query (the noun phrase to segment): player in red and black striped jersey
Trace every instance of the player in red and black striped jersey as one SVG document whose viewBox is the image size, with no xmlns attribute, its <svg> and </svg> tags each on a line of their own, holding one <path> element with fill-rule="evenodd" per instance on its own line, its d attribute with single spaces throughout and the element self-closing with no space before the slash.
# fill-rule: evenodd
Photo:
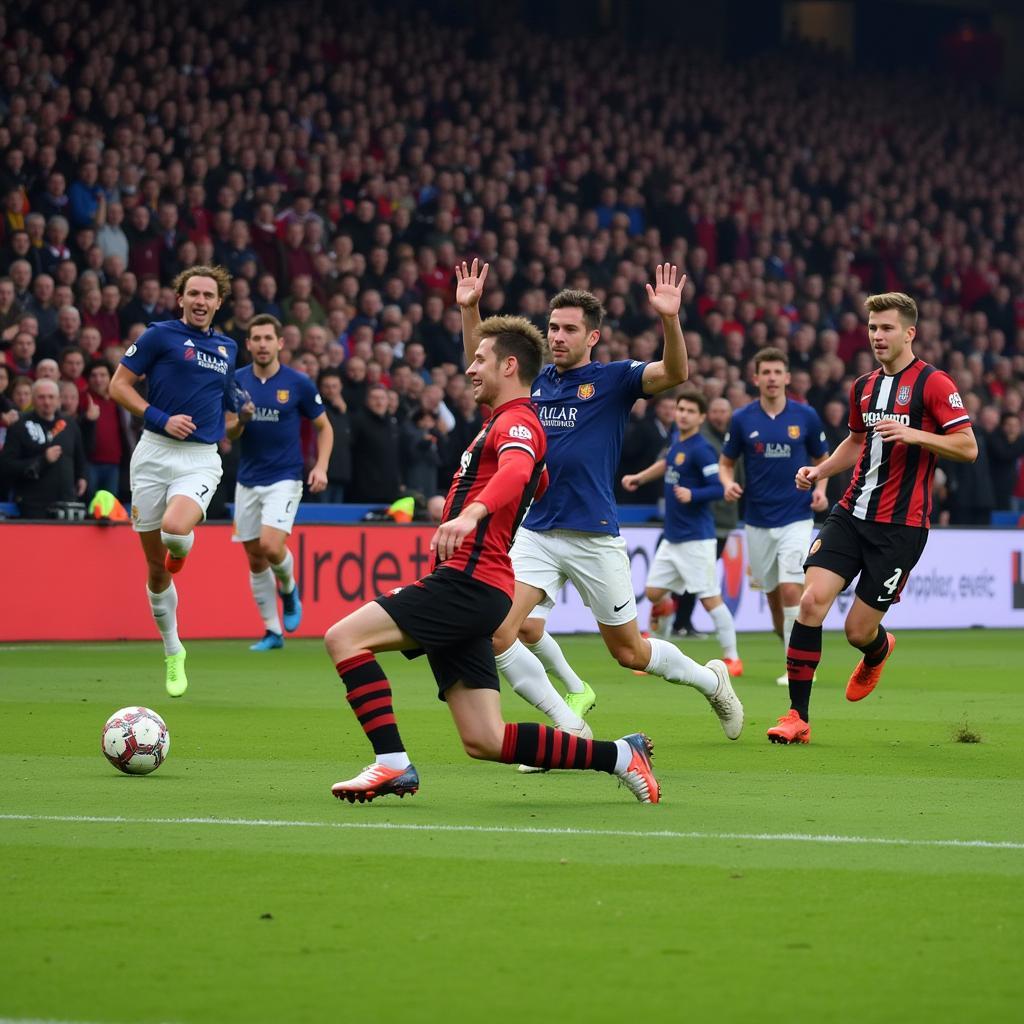
<svg viewBox="0 0 1024 1024">
<path fill-rule="evenodd" d="M 325 637 L 326 647 L 346 688 L 347 698 L 373 748 L 376 760 L 359 774 L 332 786 L 333 795 L 351 802 L 416 792 L 420 781 L 402 743 L 394 713 L 390 685 L 374 656 L 377 651 L 400 650 L 411 658 L 426 653 L 442 699 L 446 701 L 467 753 L 474 758 L 548 768 L 591 769 L 617 775 L 641 802 L 658 803 L 661 794 L 652 770 L 650 740 L 639 732 L 615 741 L 600 741 L 535 723 L 507 724 L 501 718 L 498 677 L 490 638 L 511 609 L 515 583 L 509 552 L 515 532 L 534 497 L 540 494 L 545 484 L 546 436 L 530 401 L 530 388 L 539 371 L 546 344 L 537 329 L 521 317 L 493 317 L 479 324 L 475 355 L 467 371 L 476 401 L 494 409 L 481 431 L 463 454 L 446 500 L 442 520 L 430 544 L 436 555 L 434 570 L 422 579 L 374 600 L 331 627 Z"/>
<path fill-rule="evenodd" d="M 882 618 L 901 593 L 924 548 L 930 523 L 933 478 L 937 457 L 972 463 L 979 453 L 970 420 L 954 382 L 945 373 L 915 357 L 911 345 L 916 333 L 917 305 L 904 293 L 885 293 L 867 298 L 869 338 L 880 368 L 857 379 L 850 391 L 849 436 L 820 465 L 801 467 L 796 476 L 797 487 L 807 490 L 820 481 L 854 467 L 852 483 L 828 516 L 805 561 L 806 575 L 799 615 L 790 639 L 787 661 L 791 708 L 767 734 L 773 743 L 809 742 L 809 705 L 813 676 L 821 656 L 822 623 L 840 592 L 859 576 L 855 599 L 844 624 L 848 642 L 864 654 L 847 683 L 846 699 L 857 702 L 872 692 L 895 645 L 895 637 L 881 625 Z"/>
</svg>

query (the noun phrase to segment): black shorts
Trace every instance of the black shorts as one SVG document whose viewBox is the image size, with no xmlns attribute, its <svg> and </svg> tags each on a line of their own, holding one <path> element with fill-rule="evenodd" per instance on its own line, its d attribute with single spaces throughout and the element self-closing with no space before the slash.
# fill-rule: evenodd
<svg viewBox="0 0 1024 1024">
<path fill-rule="evenodd" d="M 805 570 L 812 566 L 822 567 L 843 577 L 847 585 L 860 574 L 855 593 L 863 602 L 882 612 L 899 601 L 901 593 L 926 544 L 928 531 L 924 528 L 864 521 L 853 516 L 838 504 L 830 512 L 811 547 L 804 565 Z"/>
<path fill-rule="evenodd" d="M 456 570 L 441 568 L 412 584 L 395 590 L 376 599 L 404 633 L 416 641 L 420 648 L 403 652 L 410 659 L 425 653 L 437 683 L 439 699 L 444 700 L 444 692 L 458 680 L 471 688 L 499 689 L 499 680 L 490 639 L 511 610 L 511 599 L 502 591 Z"/>
</svg>

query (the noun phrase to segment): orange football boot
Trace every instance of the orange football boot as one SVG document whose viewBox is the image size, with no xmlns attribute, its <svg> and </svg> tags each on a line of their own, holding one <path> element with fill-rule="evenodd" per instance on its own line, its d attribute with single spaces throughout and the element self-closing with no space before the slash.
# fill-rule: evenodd
<svg viewBox="0 0 1024 1024">
<path fill-rule="evenodd" d="M 874 666 L 867 666 L 862 658 L 854 670 L 847 684 L 845 693 L 848 701 L 855 702 L 866 698 L 873 690 L 880 680 L 884 665 L 895 649 L 896 639 L 892 633 L 888 633 L 888 650 L 882 661 Z"/>
<path fill-rule="evenodd" d="M 767 736 L 772 743 L 790 744 L 795 743 L 809 744 L 811 731 L 808 723 L 802 719 L 796 709 L 790 709 L 787 713 L 779 718 L 775 726 L 767 730 Z"/>
</svg>

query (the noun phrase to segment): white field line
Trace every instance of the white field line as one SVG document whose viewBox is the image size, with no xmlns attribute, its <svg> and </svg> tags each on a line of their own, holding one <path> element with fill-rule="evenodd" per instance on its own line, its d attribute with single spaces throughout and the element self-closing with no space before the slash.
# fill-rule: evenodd
<svg viewBox="0 0 1024 1024">
<path fill-rule="evenodd" d="M 132 818 L 117 816 L 0 814 L 0 821 L 49 822 L 75 824 L 101 824 L 246 827 L 254 828 L 329 829 L 442 833 L 517 834 L 562 837 L 599 837 L 649 839 L 815 843 L 819 844 L 1013 850 L 1024 850 L 1024 842 L 971 839 L 929 839 L 790 833 L 739 833 L 690 831 L 556 828 L 398 823 L 388 822 L 338 822 L 197 817 L 167 818 Z"/>
</svg>

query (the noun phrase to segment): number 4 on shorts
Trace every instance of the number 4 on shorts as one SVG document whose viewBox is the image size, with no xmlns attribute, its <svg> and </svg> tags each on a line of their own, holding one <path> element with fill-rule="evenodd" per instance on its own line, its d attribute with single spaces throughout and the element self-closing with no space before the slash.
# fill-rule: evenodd
<svg viewBox="0 0 1024 1024">
<path fill-rule="evenodd" d="M 902 568 L 897 568 L 891 577 L 886 580 L 882 584 L 887 591 L 889 596 L 886 598 L 880 598 L 878 599 L 887 601 L 892 599 L 895 595 L 899 587 L 900 580 L 902 576 Z"/>
</svg>

